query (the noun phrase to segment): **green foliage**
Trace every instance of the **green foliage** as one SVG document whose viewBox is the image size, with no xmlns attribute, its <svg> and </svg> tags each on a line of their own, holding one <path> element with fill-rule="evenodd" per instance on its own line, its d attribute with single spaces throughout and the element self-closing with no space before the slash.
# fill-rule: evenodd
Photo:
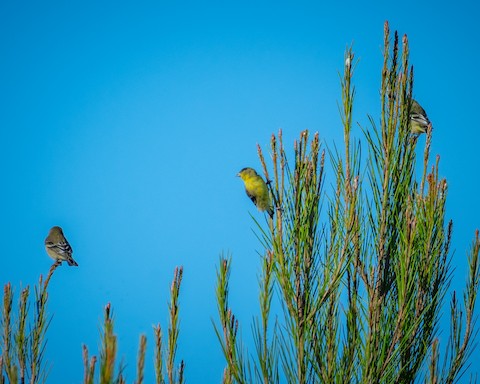
<svg viewBox="0 0 480 384">
<path fill-rule="evenodd" d="M 260 283 L 260 317 L 252 322 L 257 359 L 245 359 L 249 354 L 238 337 L 239 323 L 228 304 L 228 279 L 232 258 L 221 257 L 217 279 L 217 300 L 219 304 L 220 326 L 215 328 L 227 362 L 224 383 L 280 382 L 297 383 L 452 383 L 462 375 L 473 346 L 475 318 L 474 311 L 480 278 L 478 258 L 480 243 L 477 231 L 469 257 L 469 276 L 464 296 L 464 309 L 461 309 L 454 292 L 451 304 L 451 334 L 441 369 L 438 335 L 440 313 L 451 278 L 450 247 L 452 224 L 445 221 L 447 182 L 439 177 L 439 157 L 430 168 L 431 127 L 427 128 L 423 162 L 423 175 L 417 180 L 415 173 L 418 135 L 412 134 L 409 119 L 412 100 L 413 71 L 408 62 L 408 40 L 404 36 L 401 53 L 396 32 L 391 46 L 389 25 L 385 23 L 384 58 L 381 88 L 381 113 L 379 125 L 370 116 L 371 128 L 364 130 L 365 139 L 358 141 L 351 138 L 355 92 L 352 81 L 355 66 L 353 49 L 346 50 L 344 74 L 341 78 L 342 92 L 341 116 L 344 128 L 344 149 L 328 152 L 335 182 L 331 191 L 323 191 L 327 158 L 316 133 L 311 140 L 308 131 L 303 132 L 295 143 L 292 163 L 284 150 L 281 132 L 271 139 L 272 179 L 260 146 L 258 152 L 276 209 L 275 216 L 266 229 L 257 221 L 258 236 L 265 249 L 262 261 L 263 271 Z M 270 313 L 274 291 L 283 313 Z M 360 158 L 364 146 L 368 149 L 366 159 Z M 273 317 L 275 326 L 269 333 Z"/>
<path fill-rule="evenodd" d="M 154 359 L 156 379 L 156 384 L 180 384 L 184 383 L 184 363 L 182 359 L 177 370 L 175 368 L 176 352 L 179 334 L 179 307 L 178 303 L 181 283 L 183 274 L 183 267 L 175 269 L 173 281 L 171 287 L 171 292 L 169 308 L 168 344 L 165 349 L 162 340 L 162 331 L 160 325 L 154 326 L 155 348 L 155 355 Z M 126 380 L 123 374 L 124 369 L 124 365 L 120 363 L 117 374 L 115 371 L 115 364 L 117 360 L 117 337 L 114 332 L 114 324 L 110 304 L 106 304 L 105 311 L 104 321 L 101 338 L 100 353 L 100 363 L 99 384 L 118 384 L 125 383 Z M 139 349 L 137 361 L 137 376 L 134 384 L 142 384 L 144 381 L 144 367 L 147 344 L 147 337 L 141 334 L 140 338 Z M 89 358 L 87 346 L 83 346 L 84 364 L 84 384 L 94 384 L 96 357 Z M 168 376 L 164 376 L 164 367 Z"/>
<path fill-rule="evenodd" d="M 33 303 L 34 307 L 33 314 L 29 318 L 28 301 L 30 290 L 28 286 L 21 291 L 16 317 L 14 318 L 13 298 L 14 294 L 10 283 L 5 284 L 4 289 L 2 315 L 0 321 L 1 328 L 0 355 L 0 384 L 7 383 L 23 383 L 28 382 L 32 384 L 46 382 L 47 375 L 46 364 L 44 357 L 46 342 L 45 336 L 50 321 L 47 312 L 48 294 L 47 290 L 49 282 L 55 270 L 60 264 L 54 262 L 45 281 L 40 277 L 38 285 L 34 287 L 35 299 Z"/>
<path fill-rule="evenodd" d="M 39 284 L 35 289 L 34 314 L 28 323 L 28 307 L 29 287 L 25 288 L 22 292 L 18 306 L 18 316 L 12 320 L 13 308 L 13 292 L 10 283 L 5 285 L 1 323 L 0 358 L 0 383 L 23 384 L 27 382 L 33 384 L 46 382 L 47 377 L 44 354 L 46 343 L 46 333 L 49 322 L 47 311 L 48 294 L 47 290 L 50 279 L 60 263 L 56 262 L 51 268 L 45 281 L 40 277 Z M 162 333 L 160 325 L 154 327 L 155 343 L 155 360 L 156 384 L 184 384 L 184 361 L 180 362 L 178 369 L 175 368 L 176 352 L 179 334 L 179 307 L 178 302 L 183 271 L 182 267 L 175 269 L 174 278 L 171 289 L 171 300 L 169 304 L 169 311 L 168 344 L 165 348 L 162 344 Z M 121 384 L 126 382 L 123 372 L 124 366 L 121 362 L 116 370 L 117 359 L 117 337 L 114 331 L 114 324 L 111 306 L 107 304 L 104 311 L 104 321 L 101 335 L 98 383 L 103 384 Z M 95 384 L 95 369 L 97 361 L 97 356 L 89 357 L 88 349 L 84 344 L 83 349 L 84 373 L 83 384 Z M 144 366 L 147 343 L 146 335 L 141 335 L 138 355 L 136 384 L 142 384 L 144 380 Z M 162 373 L 165 365 L 167 377 Z"/>
</svg>

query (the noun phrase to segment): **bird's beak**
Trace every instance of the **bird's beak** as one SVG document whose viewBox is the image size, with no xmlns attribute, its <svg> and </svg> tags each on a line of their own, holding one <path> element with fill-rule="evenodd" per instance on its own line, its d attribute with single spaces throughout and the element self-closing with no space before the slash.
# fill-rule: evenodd
<svg viewBox="0 0 480 384">
<path fill-rule="evenodd" d="M 236 177 L 240 177 L 240 173 L 238 173 L 237 172 Z"/>
</svg>

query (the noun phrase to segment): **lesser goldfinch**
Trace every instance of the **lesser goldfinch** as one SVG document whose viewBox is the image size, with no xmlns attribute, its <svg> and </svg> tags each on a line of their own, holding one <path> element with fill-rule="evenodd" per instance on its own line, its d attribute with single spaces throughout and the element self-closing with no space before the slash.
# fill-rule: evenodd
<svg viewBox="0 0 480 384">
<path fill-rule="evenodd" d="M 267 211 L 270 217 L 273 218 L 274 210 L 271 201 L 267 185 L 261 176 L 259 176 L 255 170 L 247 167 L 242 169 L 237 175 L 243 180 L 245 187 L 246 193 L 257 207 L 259 211 Z"/>
<path fill-rule="evenodd" d="M 72 256 L 73 251 L 70 245 L 67 240 L 64 236 L 62 229 L 58 226 L 53 226 L 50 230 L 48 235 L 45 240 L 45 248 L 48 255 L 53 259 L 58 262 L 66 261 L 69 266 L 78 266 Z"/>
<path fill-rule="evenodd" d="M 431 123 L 427 116 L 425 111 L 419 104 L 416 100 L 412 99 L 411 107 L 410 111 L 410 115 L 411 133 L 418 134 L 425 133 L 428 127 Z"/>
</svg>

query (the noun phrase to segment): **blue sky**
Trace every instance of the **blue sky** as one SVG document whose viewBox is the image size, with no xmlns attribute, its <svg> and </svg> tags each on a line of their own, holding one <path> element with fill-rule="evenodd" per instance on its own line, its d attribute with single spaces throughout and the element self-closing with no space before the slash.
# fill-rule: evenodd
<svg viewBox="0 0 480 384">
<path fill-rule="evenodd" d="M 425 2 L 211 2 L 2 2 L 0 6 L 0 151 L 2 190 L 0 222 L 4 255 L 0 260 L 0 283 L 10 282 L 17 288 L 35 284 L 40 274 L 46 274 L 51 264 L 42 244 L 50 226 L 61 225 L 73 248 L 79 268 L 58 268 L 50 285 L 49 311 L 54 314 L 48 335 L 47 357 L 51 365 L 50 382 L 79 383 L 82 377 L 81 344 L 86 344 L 96 354 L 103 306 L 110 301 L 114 309 L 120 356 L 126 357 L 128 381 L 133 381 L 139 334 L 148 335 L 147 378 L 152 376 L 153 323 L 167 327 L 167 300 L 175 266 L 184 265 L 184 277 L 181 293 L 181 328 L 178 356 L 186 361 L 186 377 L 189 382 L 220 382 L 224 361 L 210 321 L 217 318 L 214 289 L 216 263 L 222 250 L 232 252 L 231 300 L 248 337 L 252 315 L 257 314 L 257 275 L 260 269 L 257 252 L 261 250 L 249 212 L 261 218 L 245 194 L 236 173 L 245 166 L 259 167 L 255 144 L 267 147 L 271 134 L 282 128 L 288 148 L 303 128 L 318 132 L 325 144 L 342 143 L 341 121 L 336 107 L 341 95 L 338 74 L 342 69 L 345 47 L 353 42 L 357 59 L 355 120 L 366 127 L 368 113 L 378 117 L 383 21 L 389 20 L 391 29 L 410 36 L 410 60 L 415 68 L 414 96 L 422 103 L 435 127 L 432 152 L 441 156 L 440 171 L 449 184 L 448 217 L 454 219 L 454 287 L 459 288 L 465 279 L 466 263 L 465 252 L 480 221 L 477 98 L 480 30 L 477 25 L 479 9 L 471 0 L 451 3 Z"/>
</svg>

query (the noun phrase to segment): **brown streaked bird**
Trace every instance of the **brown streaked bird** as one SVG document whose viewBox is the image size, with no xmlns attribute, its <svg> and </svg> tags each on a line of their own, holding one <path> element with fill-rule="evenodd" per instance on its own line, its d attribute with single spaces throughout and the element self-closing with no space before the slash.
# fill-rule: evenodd
<svg viewBox="0 0 480 384">
<path fill-rule="evenodd" d="M 66 261 L 69 266 L 78 266 L 78 265 L 72 256 L 73 251 L 70 245 L 67 240 L 64 236 L 62 228 L 58 226 L 53 226 L 50 230 L 48 235 L 45 240 L 45 248 L 48 255 L 53 259 L 58 262 Z"/>
<path fill-rule="evenodd" d="M 432 124 L 429 120 L 425 111 L 416 100 L 412 99 L 411 107 L 410 112 L 410 116 L 411 132 L 415 134 L 421 134 L 426 132 L 428 127 Z"/>
</svg>

